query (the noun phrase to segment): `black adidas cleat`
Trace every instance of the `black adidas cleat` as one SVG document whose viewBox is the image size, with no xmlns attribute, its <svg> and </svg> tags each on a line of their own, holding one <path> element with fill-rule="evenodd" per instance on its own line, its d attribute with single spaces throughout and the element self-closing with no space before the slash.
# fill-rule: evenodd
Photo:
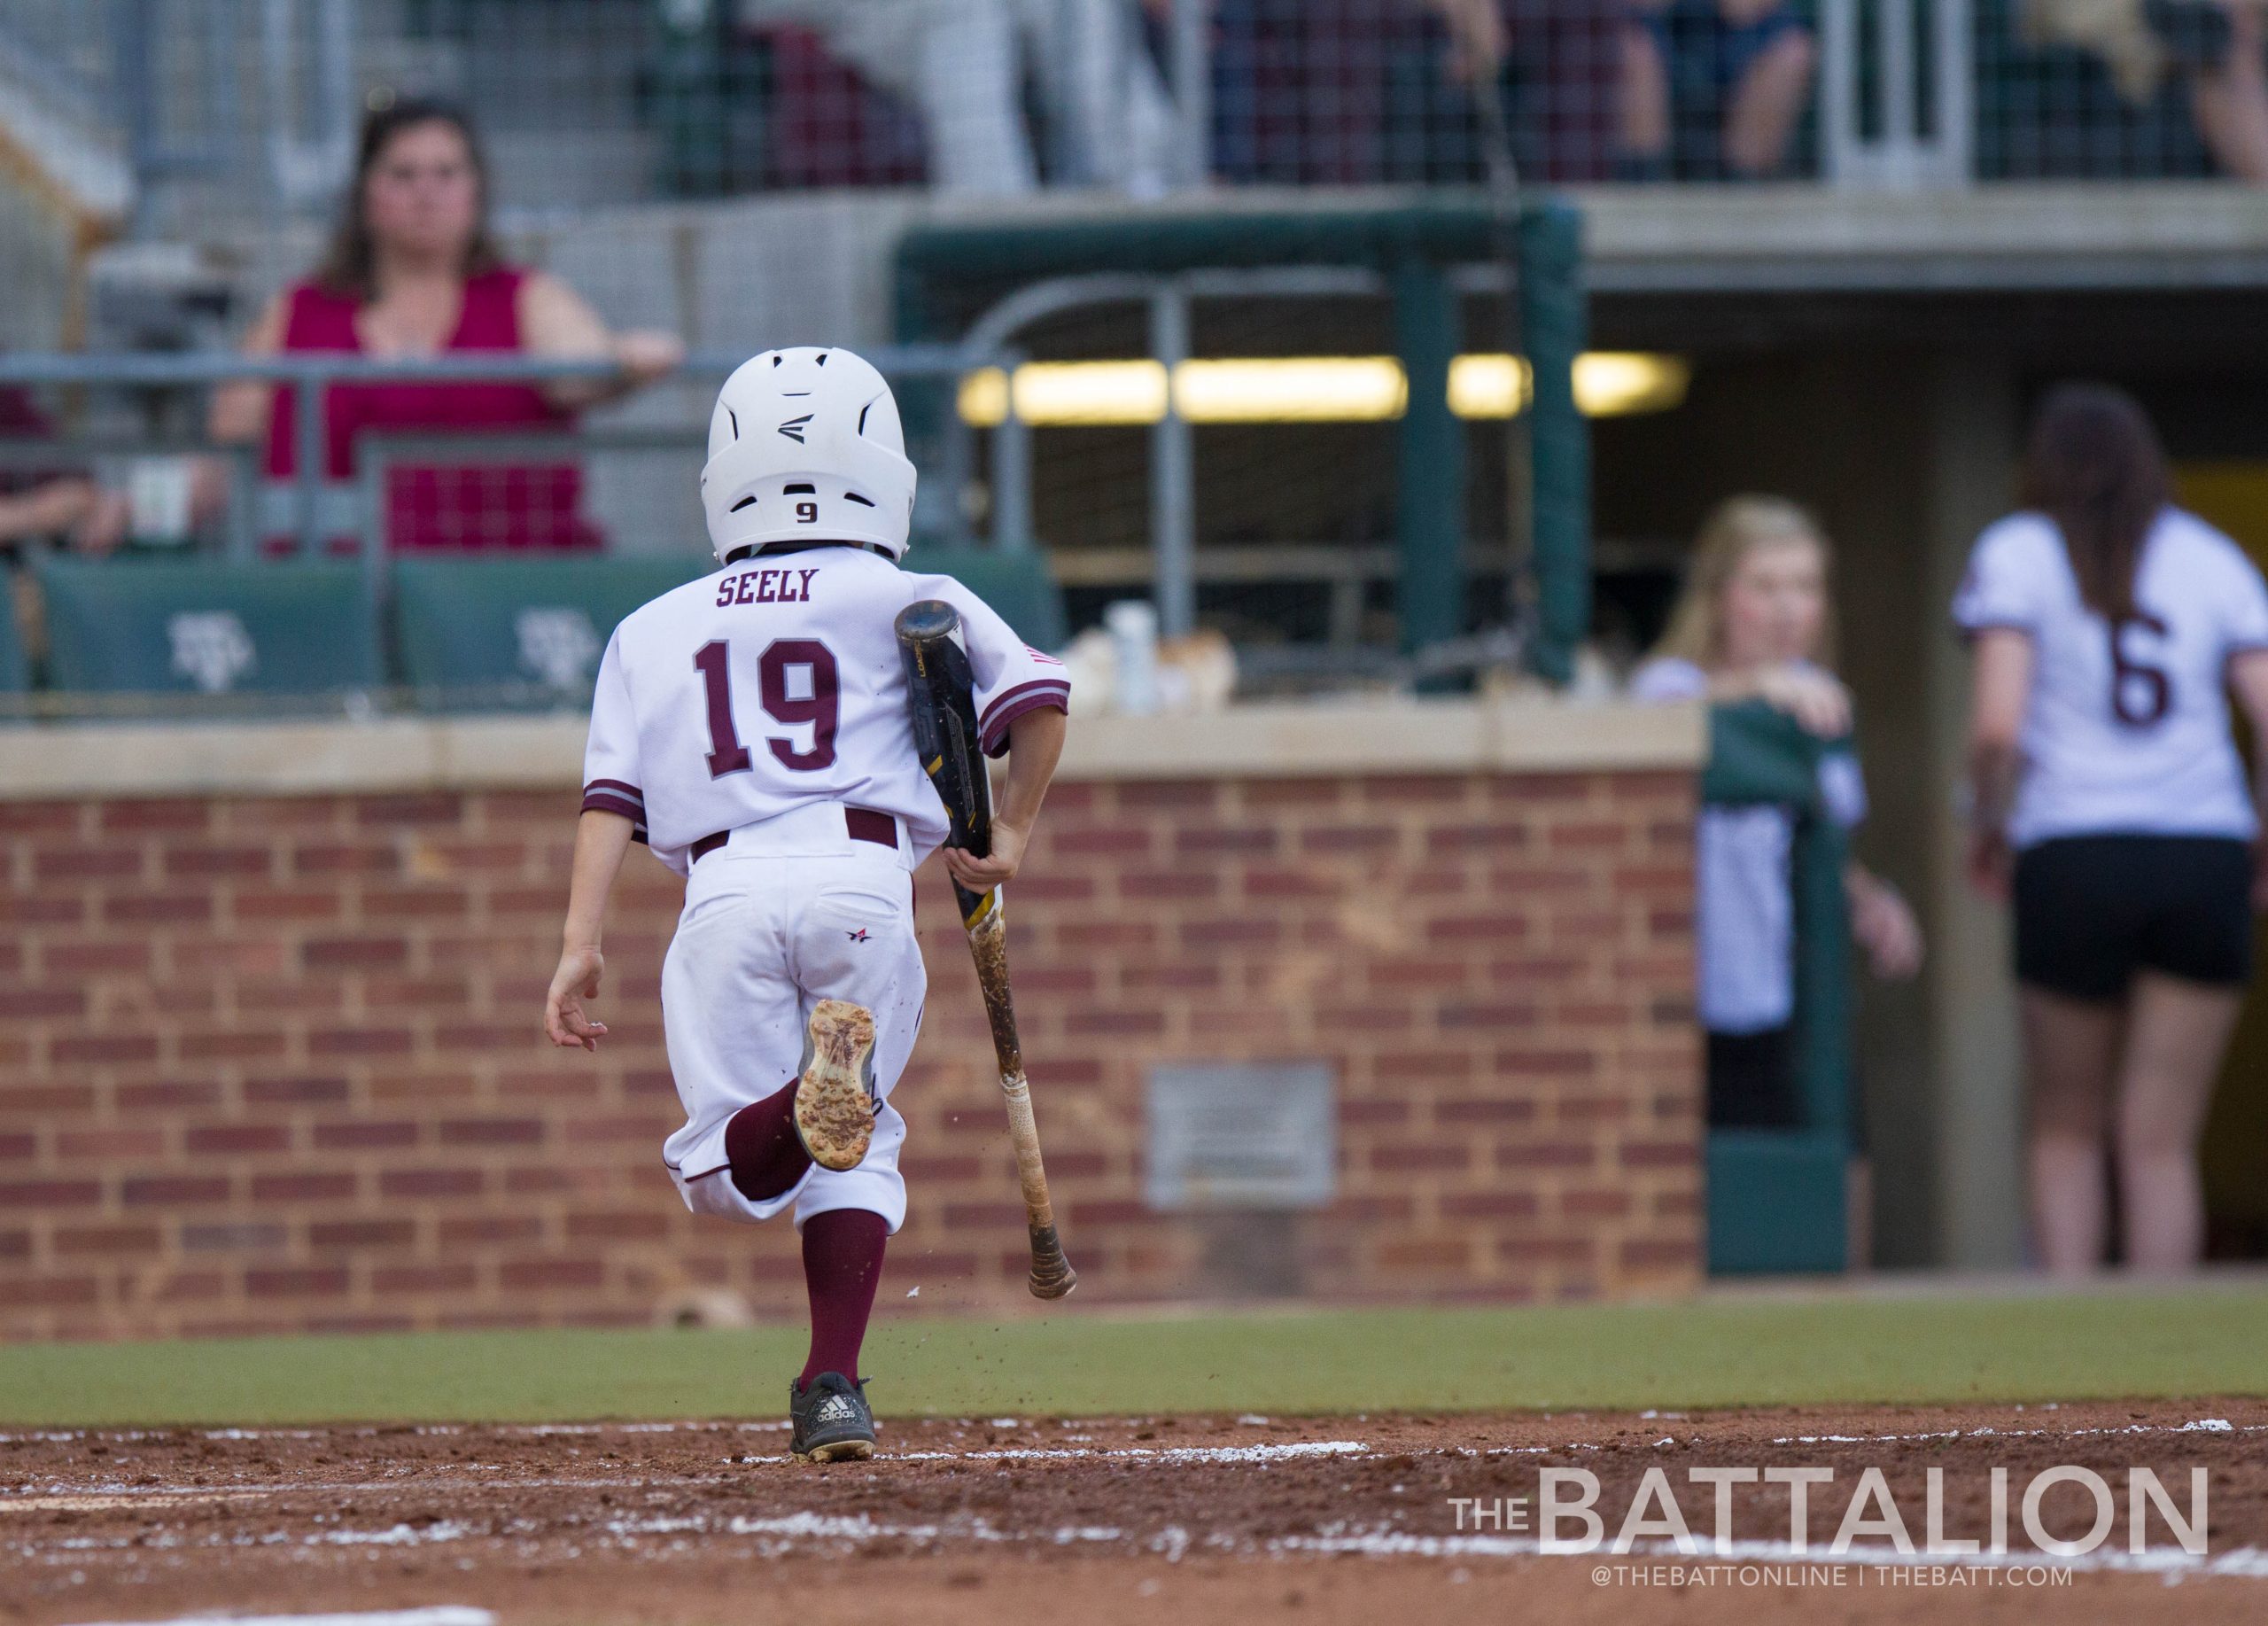
<svg viewBox="0 0 2268 1626">
<path fill-rule="evenodd" d="M 865 1380 L 854 1383 L 839 1373 L 821 1373 L 806 1387 L 791 1379 L 791 1452 L 798 1461 L 820 1462 L 867 1459 L 874 1454 L 876 1428 L 863 1393 Z"/>
</svg>

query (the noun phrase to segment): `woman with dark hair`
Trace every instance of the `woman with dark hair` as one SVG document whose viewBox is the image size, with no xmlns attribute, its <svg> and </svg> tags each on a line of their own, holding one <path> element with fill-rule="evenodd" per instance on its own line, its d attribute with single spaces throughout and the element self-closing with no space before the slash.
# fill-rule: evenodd
<svg viewBox="0 0 2268 1626">
<path fill-rule="evenodd" d="M 2169 471 L 2155 433 L 2134 401 L 2106 386 L 2063 385 L 2042 405 L 2024 459 L 2021 510 L 1980 536 L 1953 612 L 1973 642 L 1971 877 L 1988 896 L 2014 899 L 2016 967 L 2029 1086 L 2031 1206 L 2039 1261 L 2056 1272 L 2085 1272 L 2104 1262 L 2109 1208 L 2105 1161 L 2117 1169 L 2124 1264 L 2138 1272 L 2186 1271 L 2202 1256 L 2203 1215 L 2195 1152 L 2213 1083 L 2250 975 L 2253 909 L 2267 902 L 2254 802 L 2229 731 L 2232 688 L 2256 732 L 2268 728 L 2268 585 L 2234 541 L 2171 504 Z"/>
<path fill-rule="evenodd" d="M 326 482 L 346 482 L 354 475 L 356 439 L 364 432 L 545 432 L 571 427 L 576 412 L 664 375 L 683 355 L 674 337 L 653 333 L 611 334 L 587 305 L 556 276 L 507 264 L 487 230 L 486 175 L 475 134 L 462 113 L 439 102 L 398 100 L 367 116 L 341 220 L 324 259 L 310 278 L 289 288 L 267 307 L 243 344 L 247 355 L 330 351 L 386 360 L 496 353 L 613 362 L 612 377 L 534 384 L 399 382 L 337 385 L 326 391 Z M 387 490 L 386 534 L 393 549 L 560 548 L 595 545 L 597 536 L 580 516 L 580 471 L 561 464 L 394 469 Z M 293 389 L 247 382 L 215 392 L 210 429 L 216 441 L 265 441 L 268 485 L 286 516 L 297 465 Z M 352 508 L 334 498 L 335 514 L 321 517 L 326 538 L 351 532 Z"/>
</svg>

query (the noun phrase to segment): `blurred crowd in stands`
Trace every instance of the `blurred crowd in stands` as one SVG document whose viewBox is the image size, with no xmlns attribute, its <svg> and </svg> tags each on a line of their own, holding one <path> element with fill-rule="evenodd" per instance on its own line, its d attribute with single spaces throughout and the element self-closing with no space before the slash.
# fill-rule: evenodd
<svg viewBox="0 0 2268 1626">
<path fill-rule="evenodd" d="M 1510 156 L 1522 177 L 1551 183 L 1757 178 L 1816 173 L 1817 0 L 1207 0 L 1207 179 L 1223 183 L 1479 183 Z M 908 183 L 1001 196 L 1045 184 L 1110 185 L 1140 195 L 1173 184 L 1172 0 L 738 0 L 710 8 L 715 91 L 755 115 L 717 121 L 726 140 L 689 148 L 679 190 Z M 2268 183 L 2268 8 L 2259 0 L 1979 0 L 1973 12 L 1977 171 L 1981 178 L 2223 174 Z"/>
</svg>

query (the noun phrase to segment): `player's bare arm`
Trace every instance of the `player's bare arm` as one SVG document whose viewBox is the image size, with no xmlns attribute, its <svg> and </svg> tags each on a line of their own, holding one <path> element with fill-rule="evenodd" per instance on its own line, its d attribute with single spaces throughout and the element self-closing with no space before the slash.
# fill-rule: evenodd
<svg viewBox="0 0 2268 1626">
<path fill-rule="evenodd" d="M 957 846 L 943 849 L 945 863 L 955 881 L 973 892 L 982 892 L 1011 881 L 1018 872 L 1029 837 L 1059 762 L 1068 728 L 1064 712 L 1050 708 L 1027 712 L 1009 724 L 1008 775 L 993 818 L 990 852 L 982 859 Z"/>
<path fill-rule="evenodd" d="M 581 813 L 579 821 L 561 958 L 547 994 L 544 1021 L 546 1033 L 554 1046 L 594 1051 L 608 1029 L 588 1015 L 583 1001 L 596 997 L 603 974 L 602 943 L 606 904 L 633 837 L 633 821 L 619 814 L 593 809 Z"/>
<path fill-rule="evenodd" d="M 2268 650 L 2250 650 L 2233 655 L 2228 662 L 2228 681 L 2256 740 L 2268 737 Z M 2254 842 L 2254 875 L 2251 900 L 2256 912 L 2268 913 L 2268 835 Z M 2255 805 L 2268 808 L 2268 751 L 2255 751 L 2254 756 Z"/>
<path fill-rule="evenodd" d="M 1973 695 L 1969 753 L 1971 790 L 1969 868 L 1972 883 L 1989 898 L 2008 896 L 2013 861 L 2005 830 L 2021 777 L 2020 733 L 2034 664 L 2033 642 L 2028 633 L 1997 627 L 1980 633 L 1974 641 Z"/>
</svg>

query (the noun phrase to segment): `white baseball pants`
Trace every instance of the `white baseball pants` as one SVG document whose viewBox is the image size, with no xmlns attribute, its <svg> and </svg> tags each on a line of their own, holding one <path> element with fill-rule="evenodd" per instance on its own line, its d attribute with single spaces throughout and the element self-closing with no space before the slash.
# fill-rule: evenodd
<svg viewBox="0 0 2268 1626">
<path fill-rule="evenodd" d="M 905 1217 L 905 1193 L 897 1163 L 905 1122 L 887 1101 L 915 1045 L 926 991 L 926 974 L 913 925 L 910 853 L 846 837 L 840 807 L 820 805 L 734 832 L 726 844 L 693 863 L 680 921 L 663 968 L 662 993 L 667 1055 L 688 1122 L 665 1142 L 664 1159 L 688 1209 L 746 1222 L 762 1222 L 793 1206 L 797 1229 L 814 1214 L 842 1208 L 879 1213 L 895 1234 Z M 871 1010 L 875 1022 L 874 1083 L 882 1099 L 869 1153 L 858 1166 L 839 1173 L 813 1166 L 789 1192 L 757 1202 L 733 1185 L 725 1152 L 726 1124 L 738 1110 L 780 1090 L 799 1074 L 811 1010 L 822 998 L 852 1001 Z"/>
</svg>

